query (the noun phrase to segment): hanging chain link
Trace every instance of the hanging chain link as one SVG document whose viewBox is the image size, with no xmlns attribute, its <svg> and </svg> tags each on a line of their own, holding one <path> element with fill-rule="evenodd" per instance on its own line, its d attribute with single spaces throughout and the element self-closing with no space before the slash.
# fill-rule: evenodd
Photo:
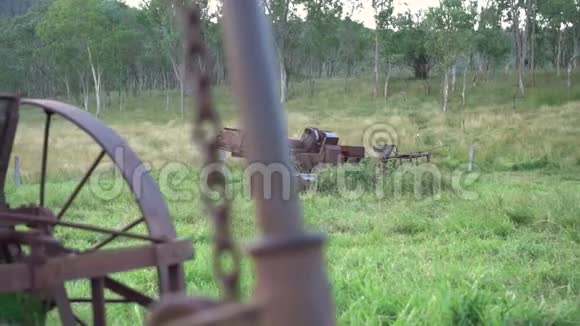
<svg viewBox="0 0 580 326">
<path fill-rule="evenodd" d="M 197 109 L 194 113 L 193 122 L 193 135 L 194 141 L 200 149 L 203 161 L 203 168 L 207 173 L 207 179 L 200 182 L 208 182 L 202 185 L 202 199 L 214 225 L 213 264 L 214 275 L 222 289 L 222 294 L 225 300 L 232 301 L 239 299 L 240 252 L 231 234 L 230 227 L 230 211 L 231 205 L 224 172 L 224 166 L 217 145 L 217 137 L 221 127 L 219 117 L 213 106 L 211 91 L 211 81 L 208 75 L 206 67 L 208 63 L 207 50 L 203 41 L 201 16 L 199 10 L 193 9 L 188 11 L 187 18 L 185 64 L 195 90 L 195 98 Z M 225 266 L 228 259 L 229 265 Z"/>
</svg>

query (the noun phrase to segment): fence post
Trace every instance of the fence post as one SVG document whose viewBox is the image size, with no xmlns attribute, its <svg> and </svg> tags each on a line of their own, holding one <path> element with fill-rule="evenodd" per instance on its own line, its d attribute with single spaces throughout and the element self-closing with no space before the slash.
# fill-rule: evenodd
<svg viewBox="0 0 580 326">
<path fill-rule="evenodd" d="M 20 162 L 20 159 L 17 155 L 15 158 L 14 167 L 14 173 L 15 183 L 16 187 L 19 187 L 21 184 Z"/>
<path fill-rule="evenodd" d="M 470 172 L 474 171 L 473 170 L 474 150 L 474 145 L 472 144 L 469 145 L 468 160 L 467 171 Z"/>
</svg>

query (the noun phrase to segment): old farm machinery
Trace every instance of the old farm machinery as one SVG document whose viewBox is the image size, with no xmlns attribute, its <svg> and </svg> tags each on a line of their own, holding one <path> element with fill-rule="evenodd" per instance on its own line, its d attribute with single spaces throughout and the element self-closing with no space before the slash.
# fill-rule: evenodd
<svg viewBox="0 0 580 326">
<path fill-rule="evenodd" d="M 339 144 L 339 137 L 335 132 L 323 130 L 315 127 L 306 127 L 300 139 L 289 139 L 288 144 L 293 157 L 296 170 L 301 173 L 310 173 L 317 168 L 328 166 L 333 166 L 350 163 L 354 164 L 359 163 L 366 157 L 366 150 L 364 146 L 348 146 Z M 388 167 L 395 167 L 406 162 L 417 164 L 420 160 L 431 161 L 432 154 L 428 152 L 406 153 L 399 153 L 396 145 L 392 144 L 387 144 L 372 147 L 372 157 L 377 160 L 383 163 Z M 242 130 L 230 128 L 224 128 L 218 136 L 218 146 L 222 151 L 230 152 L 233 157 L 244 157 L 246 150 L 245 134 Z"/>
<path fill-rule="evenodd" d="M 193 255 L 191 241 L 178 239 L 166 205 L 154 181 L 146 172 L 142 172 L 143 165 L 137 156 L 115 132 L 98 121 L 89 114 L 74 107 L 54 101 L 23 99 L 12 96 L 0 96 L 0 293 L 21 293 L 32 297 L 47 309 L 55 308 L 63 325 L 87 324 L 74 313 L 76 305 L 89 305 L 92 310 L 92 320 L 95 325 L 104 325 L 106 318 L 106 311 L 109 304 L 132 303 L 147 307 L 164 294 L 182 292 L 185 287 L 182 263 Z M 122 227 L 112 229 L 70 220 L 67 215 L 81 191 L 87 187 L 87 181 L 106 155 L 110 158 L 135 196 L 135 201 L 141 215 Z M 91 137 L 100 148 L 100 152 L 80 182 L 58 208 L 49 208 L 46 203 L 50 195 L 46 190 L 48 161 L 50 154 L 50 140 L 51 122 L 55 117 L 60 117 L 78 127 Z M 11 207 L 4 192 L 8 164 L 19 119 L 19 113 L 24 110 L 35 110 L 44 116 L 45 121 L 38 198 L 22 207 Z M 154 290 L 147 293 L 120 280 L 125 272 L 152 267 L 156 276 Z M 92 233 L 97 240 L 89 246 L 77 247 L 71 236 Z M 64 286 L 70 280 L 86 284 L 86 291 L 80 291 L 73 298 Z M 70 229 L 77 231 L 67 233 L 67 240 L 59 239 L 59 230 Z M 141 226 L 145 226 L 146 233 L 131 232 Z M 129 239 L 132 245 L 118 246 Z M 134 182 L 134 177 L 138 173 L 140 182 Z M 28 320 L 26 324 L 42 322 Z M 121 150 L 123 157 L 116 155 Z"/>
<path fill-rule="evenodd" d="M 230 233 L 230 205 L 226 196 L 203 196 L 207 211 L 215 228 L 213 265 L 216 278 L 222 289 L 222 298 L 214 299 L 185 297 L 183 262 L 193 255 L 191 241 L 178 239 L 166 205 L 156 185 L 137 156 L 117 134 L 87 113 L 69 105 L 54 101 L 25 99 L 14 96 L 0 96 L 0 295 L 21 295 L 35 299 L 48 309 L 54 309 L 59 322 L 64 325 L 105 325 L 111 316 L 107 312 L 112 304 L 137 304 L 153 310 L 147 322 L 151 325 L 334 325 L 335 319 L 324 264 L 322 248 L 325 236 L 304 231 L 297 195 L 293 191 L 288 198 L 283 195 L 283 180 L 273 177 L 269 186 L 257 178 L 251 179 L 261 239 L 252 244 L 248 250 L 253 260 L 256 277 L 251 300 L 242 303 L 238 292 L 240 255 Z M 292 169 L 282 111 L 276 98 L 272 41 L 259 1 L 223 0 L 225 42 L 233 88 L 241 113 L 244 131 L 244 155 L 250 162 L 277 163 Z M 67 218 L 77 197 L 99 164 L 106 156 L 111 160 L 133 194 L 140 213 L 134 220 L 117 228 L 108 228 Z M 51 123 L 57 116 L 76 126 L 89 135 L 100 148 L 100 152 L 80 182 L 58 207 L 49 207 L 47 198 L 51 197 L 46 185 L 51 143 Z M 24 110 L 35 110 L 44 116 L 43 141 L 37 199 L 20 208 L 11 206 L 4 191 L 15 133 L 19 123 L 19 114 Z M 188 70 L 196 79 L 198 108 L 195 118 L 194 138 L 200 146 L 206 165 L 219 164 L 218 143 L 219 123 L 211 104 L 209 79 L 196 63 L 205 60 L 205 51 L 201 37 L 199 16 L 196 12 L 183 10 L 186 14 L 185 46 Z M 101 235 L 90 246 L 75 247 L 68 237 L 59 238 L 64 228 Z M 124 273 L 143 268 L 153 269 L 156 284 L 129 283 L 131 277 L 124 277 Z M 225 178 L 213 172 L 207 179 L 208 188 L 220 195 L 225 195 Z M 77 314 L 77 306 L 83 306 L 84 315 Z M 272 191 L 270 196 L 264 196 L 266 185 Z M 121 148 L 122 158 L 114 153 Z"/>
</svg>

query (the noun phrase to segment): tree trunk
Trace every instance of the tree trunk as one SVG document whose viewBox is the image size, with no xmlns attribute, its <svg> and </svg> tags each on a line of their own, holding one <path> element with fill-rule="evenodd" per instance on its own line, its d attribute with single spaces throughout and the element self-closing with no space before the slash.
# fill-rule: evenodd
<svg viewBox="0 0 580 326">
<path fill-rule="evenodd" d="M 467 66 L 464 70 L 463 75 L 462 96 L 462 106 L 465 107 L 466 101 L 466 95 L 467 73 L 468 71 Z"/>
<path fill-rule="evenodd" d="M 102 73 L 99 67 L 96 67 L 93 61 L 92 54 L 89 46 L 87 46 L 88 53 L 89 57 L 89 62 L 93 78 L 95 94 L 96 104 L 96 111 L 95 116 L 99 117 L 101 110 L 101 98 L 100 94 L 101 88 L 101 79 Z"/>
<path fill-rule="evenodd" d="M 284 104 L 287 100 L 287 96 L 288 76 L 285 61 L 282 54 L 280 50 L 278 52 L 279 61 L 280 75 L 280 102 Z"/>
<path fill-rule="evenodd" d="M 557 76 L 560 77 L 561 75 L 561 65 L 562 49 L 563 33 L 561 28 L 559 28 L 559 32 L 557 48 L 556 66 L 557 72 Z"/>
<path fill-rule="evenodd" d="M 456 64 L 453 64 L 452 68 L 451 69 L 451 93 L 452 95 L 455 94 L 456 84 Z"/>
<path fill-rule="evenodd" d="M 183 116 L 184 108 L 185 86 L 185 84 L 184 75 L 181 70 L 173 59 L 171 59 L 171 61 L 175 76 L 179 83 L 180 91 L 180 112 Z"/>
<path fill-rule="evenodd" d="M 375 98 L 378 97 L 379 73 L 379 47 L 378 34 L 378 30 L 375 34 L 375 43 L 374 64 L 374 71 L 375 77 L 373 95 Z"/>
<path fill-rule="evenodd" d="M 535 50 L 536 52 L 535 45 L 535 39 L 536 27 L 535 20 L 532 20 L 532 25 L 530 41 L 530 52 L 531 50 L 530 57 L 530 68 L 532 79 L 532 85 L 536 86 L 535 85 L 535 72 L 536 68 L 535 61 Z"/>
<path fill-rule="evenodd" d="M 64 82 L 66 90 L 66 96 L 67 100 L 70 100 L 71 96 L 71 92 L 70 85 L 69 81 L 68 76 L 65 75 L 64 80 Z"/>
<path fill-rule="evenodd" d="M 574 66 L 577 67 L 580 59 L 580 46 L 578 38 L 578 26 L 575 26 L 573 29 L 573 36 L 574 56 Z"/>
<path fill-rule="evenodd" d="M 449 78 L 450 72 L 449 68 L 446 68 L 445 71 L 444 78 L 443 93 L 442 106 L 442 110 L 443 112 L 447 112 L 448 108 L 449 90 Z"/>
<path fill-rule="evenodd" d="M 522 33 L 519 26 L 519 9 L 516 5 L 516 2 L 512 0 L 512 5 L 511 9 L 512 13 L 512 19 L 513 23 L 512 28 L 514 43 L 516 51 L 516 66 L 518 78 L 518 86 L 520 95 L 523 96 L 525 95 L 525 86 L 523 80 L 524 68 L 525 62 L 525 58 L 522 56 L 524 52 L 522 48 L 524 44 L 523 40 Z"/>
<path fill-rule="evenodd" d="M 88 111 L 88 97 L 89 99 L 88 91 L 88 87 L 85 76 L 83 73 L 79 72 L 79 75 L 82 93 L 82 103 L 84 111 Z"/>
<path fill-rule="evenodd" d="M 166 71 L 165 73 L 164 71 L 163 76 L 164 89 L 166 97 L 165 106 L 165 110 L 168 111 L 169 109 L 169 76 L 168 78 Z"/>
<path fill-rule="evenodd" d="M 572 86 L 572 80 L 571 76 L 574 69 L 575 69 L 576 65 L 577 56 L 575 55 L 569 60 L 567 73 L 568 75 L 568 82 L 567 82 L 569 90 Z"/>
<path fill-rule="evenodd" d="M 389 94 L 389 83 L 391 75 L 391 63 L 389 59 L 388 65 L 386 78 L 384 88 L 384 96 L 385 102 L 388 98 Z"/>
</svg>

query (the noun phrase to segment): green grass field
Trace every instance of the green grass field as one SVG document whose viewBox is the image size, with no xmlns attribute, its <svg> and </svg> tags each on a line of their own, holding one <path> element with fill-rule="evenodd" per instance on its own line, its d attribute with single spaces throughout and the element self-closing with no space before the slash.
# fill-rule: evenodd
<svg viewBox="0 0 580 326">
<path fill-rule="evenodd" d="M 371 98 L 371 83 L 364 80 L 340 80 L 318 81 L 312 96 L 306 84 L 295 84 L 291 89 L 293 96 L 287 108 L 290 135 L 297 137 L 305 126 L 316 126 L 338 132 L 343 144 L 362 144 L 365 130 L 376 124 L 386 124 L 396 131 L 400 152 L 437 148 L 434 162 L 444 179 L 441 193 L 418 198 L 408 191 L 396 194 L 387 190 L 384 198 L 377 198 L 370 185 L 364 193 L 347 192 L 339 194 L 329 186 L 302 195 L 305 219 L 309 228 L 330 234 L 326 253 L 338 321 L 343 325 L 578 325 L 580 321 L 580 87 L 566 89 L 564 80 L 542 75 L 524 99 L 515 99 L 513 82 L 500 75 L 496 80 L 469 86 L 467 104 L 462 108 L 459 89 L 451 102 L 451 112 L 443 114 L 438 111 L 438 90 L 434 81 L 431 95 L 424 95 L 422 82 L 394 81 L 389 101 Z M 169 111 L 165 111 L 165 94 L 154 92 L 125 100 L 125 110 L 119 113 L 114 103 L 101 117 L 124 137 L 151 167 L 155 178 L 168 162 L 181 162 L 183 181 L 169 189 L 162 185 L 179 235 L 193 239 L 197 257 L 186 264 L 189 293 L 218 295 L 211 271 L 210 247 L 211 229 L 198 199 L 196 155 L 190 141 L 189 118 L 177 113 L 178 97 L 172 93 Z M 51 165 L 47 207 L 58 209 L 98 152 L 89 139 L 63 122 L 56 122 L 52 140 L 55 152 L 48 158 Z M 7 190 L 12 207 L 34 201 L 38 194 L 38 170 L 42 132 L 40 119 L 24 111 L 14 153 L 21 158 L 24 185 L 16 189 L 11 182 Z M 110 227 L 120 227 L 135 219 L 137 212 L 128 193 L 109 201 L 98 199 L 89 191 L 83 191 L 67 216 L 70 220 Z M 255 238 L 252 202 L 242 196 L 236 196 L 234 203 L 234 230 L 241 243 L 246 244 Z M 130 325 L 143 322 L 144 312 L 137 308 L 116 306 L 109 315 L 113 325 Z M 216 90 L 217 101 L 227 126 L 237 126 L 237 116 L 226 88 Z M 85 248 L 98 240 L 94 235 L 60 230 L 59 235 L 68 244 Z M 140 271 L 125 276 L 124 280 L 144 289 L 154 289 L 152 273 Z M 252 287 L 251 263 L 244 259 L 242 284 L 244 296 L 248 298 Z M 476 173 L 469 175 L 464 173 L 469 143 L 475 145 Z M 86 284 L 78 282 L 69 285 L 70 294 L 86 291 Z M 175 187 L 192 198 L 175 198 Z M 229 161 L 233 171 L 240 170 L 240 162 Z M 79 306 L 79 314 L 89 318 L 88 309 Z M 55 314 L 50 314 L 48 324 L 57 324 Z M 101 172 L 106 173 L 111 167 L 104 163 Z M 364 170 L 357 180 L 367 180 Z M 460 185 L 453 184 L 458 174 Z M 324 178 L 333 176 L 324 171 Z"/>
</svg>

